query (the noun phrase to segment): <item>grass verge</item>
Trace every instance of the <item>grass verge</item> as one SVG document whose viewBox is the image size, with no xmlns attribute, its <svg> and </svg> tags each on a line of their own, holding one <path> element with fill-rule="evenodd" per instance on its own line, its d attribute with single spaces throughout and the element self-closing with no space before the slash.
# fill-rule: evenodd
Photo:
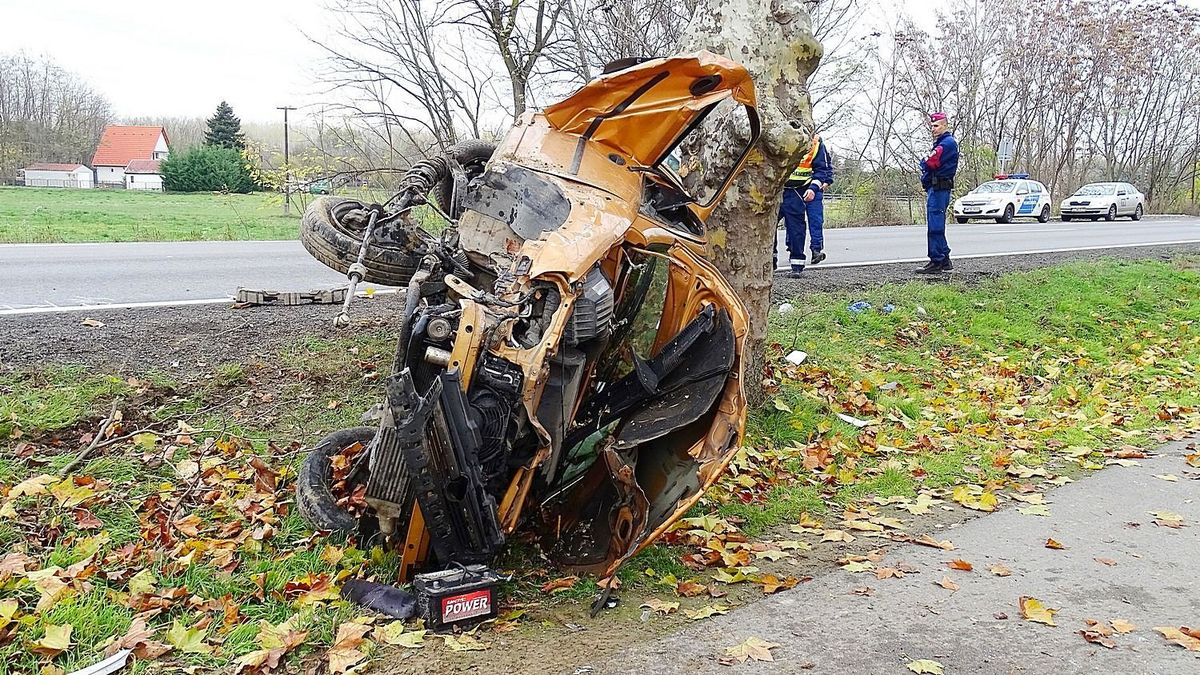
<svg viewBox="0 0 1200 675">
<path fill-rule="evenodd" d="M 772 386 L 766 406 L 752 412 L 748 442 L 726 475 L 680 528 L 621 570 L 627 600 L 605 625 L 632 637 L 645 632 L 644 616 L 661 616 L 667 628 L 800 583 L 800 570 L 847 560 L 864 571 L 870 560 L 846 555 L 925 528 L 932 503 L 986 512 L 1013 502 L 1036 506 L 1044 487 L 1124 458 L 1200 424 L 1196 369 L 1200 366 L 1200 278 L 1194 258 L 1168 262 L 1079 264 L 1004 277 L 972 288 L 923 284 L 889 286 L 858 296 L 831 294 L 797 299 L 798 311 L 771 319 Z M 107 643 L 126 635 L 140 613 L 149 612 L 150 639 L 171 648 L 159 661 L 208 671 L 255 661 L 288 635 L 303 635 L 290 658 L 315 661 L 362 612 L 335 598 L 338 582 L 351 575 L 390 578 L 397 564 L 393 553 L 312 536 L 291 507 L 290 489 L 303 448 L 330 430 L 357 424 L 358 415 L 379 396 L 377 369 L 390 359 L 391 335 L 371 334 L 334 342 L 302 338 L 269 363 L 226 363 L 183 383 L 148 373 L 122 376 L 51 367 L 0 375 L 0 552 L 0 586 L 0 673 L 34 672 L 48 664 L 69 671 L 96 661 Z M 504 621 L 419 656 L 430 671 L 470 665 L 468 649 L 519 639 L 518 659 L 538 650 L 556 654 L 557 627 L 579 621 L 596 588 L 593 579 L 572 579 L 546 565 L 533 550 L 514 546 L 499 563 L 512 571 Z M 126 414 L 115 434 L 131 436 L 104 448 L 70 477 L 55 476 L 87 440 L 115 398 Z M 375 643 L 407 638 L 425 644 L 411 625 L 398 634 L 374 632 Z M 793 349 L 808 352 L 800 366 L 783 360 Z M 67 625 L 72 631 L 63 649 L 53 643 Z M 872 305 L 861 313 L 847 309 L 857 299 Z M 660 602 L 641 608 L 628 595 Z"/>
</svg>

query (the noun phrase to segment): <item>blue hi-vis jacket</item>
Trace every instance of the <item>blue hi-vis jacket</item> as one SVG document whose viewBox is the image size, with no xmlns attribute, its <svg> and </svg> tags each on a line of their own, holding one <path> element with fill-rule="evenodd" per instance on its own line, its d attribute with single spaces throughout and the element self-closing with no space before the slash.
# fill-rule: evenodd
<svg viewBox="0 0 1200 675">
<path fill-rule="evenodd" d="M 922 186 L 927 189 L 932 185 L 934 179 L 952 180 L 956 174 L 959 158 L 959 151 L 957 141 L 950 132 L 946 130 L 935 140 L 931 154 L 925 159 L 920 162 Z"/>
<path fill-rule="evenodd" d="M 788 184 L 793 185 L 802 183 L 807 185 L 813 181 L 819 181 L 827 187 L 834 182 L 834 172 L 831 158 L 821 138 L 817 136 L 813 140 L 812 146 L 809 151 L 793 171 L 788 180 Z"/>
</svg>

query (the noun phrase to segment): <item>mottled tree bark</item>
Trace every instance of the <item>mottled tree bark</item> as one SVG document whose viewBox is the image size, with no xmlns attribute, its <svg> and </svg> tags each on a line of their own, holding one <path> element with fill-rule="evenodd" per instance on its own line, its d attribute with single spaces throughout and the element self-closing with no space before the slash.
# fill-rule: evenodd
<svg viewBox="0 0 1200 675">
<path fill-rule="evenodd" d="M 682 51 L 708 50 L 744 64 L 754 79 L 762 125 L 761 138 L 745 167 L 707 223 L 712 258 L 743 299 L 750 316 L 746 390 L 752 404 L 762 400 L 763 363 L 773 270 L 773 247 L 782 190 L 788 175 L 807 149 L 813 132 L 811 103 L 806 83 L 820 61 L 823 49 L 813 35 L 806 0 L 699 0 L 682 42 Z M 745 144 L 727 141 L 746 133 L 728 117 L 704 128 L 700 165 L 711 168 L 730 166 Z M 708 176 L 725 175 L 719 171 L 705 171 Z"/>
</svg>

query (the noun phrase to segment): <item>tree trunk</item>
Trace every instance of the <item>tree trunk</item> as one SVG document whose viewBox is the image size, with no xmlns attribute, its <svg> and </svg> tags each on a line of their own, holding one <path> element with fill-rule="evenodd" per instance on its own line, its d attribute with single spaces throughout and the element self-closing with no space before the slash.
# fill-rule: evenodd
<svg viewBox="0 0 1200 675">
<path fill-rule="evenodd" d="M 823 49 L 813 35 L 806 0 L 742 0 L 733 4 L 724 0 L 700 0 L 681 44 L 685 52 L 705 49 L 742 63 L 754 78 L 762 127 L 760 142 L 745 167 L 707 223 L 712 259 L 742 298 L 750 315 L 746 392 L 753 405 L 762 400 L 763 369 L 773 272 L 773 248 L 783 186 L 792 170 L 808 149 L 814 127 L 807 81 L 820 61 Z M 734 143 L 702 142 L 702 167 L 730 166 L 744 145 Z M 705 136 L 715 141 L 731 133 L 715 124 L 704 129 Z M 707 172 L 723 176 L 724 172 Z"/>
</svg>

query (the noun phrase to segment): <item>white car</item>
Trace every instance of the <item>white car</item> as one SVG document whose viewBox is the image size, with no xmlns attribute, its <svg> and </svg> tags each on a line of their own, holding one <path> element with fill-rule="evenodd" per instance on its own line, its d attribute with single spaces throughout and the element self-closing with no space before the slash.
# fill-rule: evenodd
<svg viewBox="0 0 1200 675">
<path fill-rule="evenodd" d="M 1028 174 L 995 175 L 995 180 L 985 182 L 954 202 L 953 215 L 958 223 L 965 223 L 972 219 L 992 219 L 1000 223 L 1008 223 L 1018 217 L 1032 217 L 1043 223 L 1049 221 L 1051 209 L 1051 196 L 1049 190 L 1040 182 L 1028 179 Z"/>
<path fill-rule="evenodd" d="M 1063 221 L 1088 218 L 1094 221 L 1102 217 L 1110 222 L 1119 216 L 1128 216 L 1135 221 L 1142 219 L 1145 208 L 1145 195 L 1128 183 L 1120 182 L 1102 182 L 1088 184 L 1081 187 L 1072 195 L 1063 200 L 1060 205 L 1060 213 Z"/>
</svg>

